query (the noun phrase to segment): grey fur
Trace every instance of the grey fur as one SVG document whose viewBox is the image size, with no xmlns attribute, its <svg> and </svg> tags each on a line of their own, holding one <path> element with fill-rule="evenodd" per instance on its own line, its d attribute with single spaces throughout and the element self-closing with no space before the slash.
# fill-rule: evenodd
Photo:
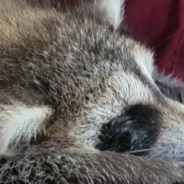
<svg viewBox="0 0 184 184">
<path fill-rule="evenodd" d="M 183 183 L 183 164 L 169 162 L 159 159 L 150 159 L 108 152 L 100 153 L 93 153 L 87 150 L 70 149 L 66 150 L 61 150 L 54 146 L 52 150 L 46 149 L 30 151 L 26 154 L 22 155 L 17 155 L 13 157 L 5 157 L 1 158 L 0 166 L 1 166 L 0 183 L 5 184 L 15 183 L 38 184 L 54 183 L 63 184 L 81 184 L 85 183 L 92 184 L 90 183 L 98 184 L 102 183 L 107 184 L 130 184 L 145 184 L 160 183 L 164 184 Z"/>
</svg>

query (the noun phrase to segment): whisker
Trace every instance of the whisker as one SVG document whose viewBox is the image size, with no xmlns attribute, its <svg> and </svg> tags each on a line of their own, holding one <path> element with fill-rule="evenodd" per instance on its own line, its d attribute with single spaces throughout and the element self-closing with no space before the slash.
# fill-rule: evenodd
<svg viewBox="0 0 184 184">
<path fill-rule="evenodd" d="M 125 153 L 125 154 L 138 153 L 150 151 L 154 151 L 156 149 L 143 149 L 141 150 L 137 150 L 126 152 Z"/>
</svg>

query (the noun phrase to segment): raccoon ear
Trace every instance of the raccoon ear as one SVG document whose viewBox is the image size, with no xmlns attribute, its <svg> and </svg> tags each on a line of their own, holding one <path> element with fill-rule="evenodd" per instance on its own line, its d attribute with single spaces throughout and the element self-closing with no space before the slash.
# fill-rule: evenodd
<svg viewBox="0 0 184 184">
<path fill-rule="evenodd" d="M 124 17 L 124 1 L 126 0 L 96 0 L 97 5 L 99 5 L 100 10 L 103 12 L 106 20 L 107 21 L 113 26 L 114 30 L 117 30 L 122 22 Z"/>
</svg>

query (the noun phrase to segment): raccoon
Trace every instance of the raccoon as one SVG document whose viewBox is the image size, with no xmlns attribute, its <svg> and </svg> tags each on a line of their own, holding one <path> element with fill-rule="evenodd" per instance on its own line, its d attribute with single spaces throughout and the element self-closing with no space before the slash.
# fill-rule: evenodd
<svg viewBox="0 0 184 184">
<path fill-rule="evenodd" d="M 59 12 L 50 8 L 42 9 L 29 6 L 24 0 L 0 0 L 0 7 L 0 136 L 0 183 L 8 184 L 18 183 L 23 184 L 46 184 L 50 183 L 67 184 L 119 184 L 169 184 L 184 183 L 184 166 L 182 162 L 184 149 L 183 143 L 184 139 L 184 107 L 176 94 L 177 90 L 182 91 L 179 83 L 174 81 L 171 88 L 167 78 L 159 77 L 153 64 L 154 60 L 153 52 L 143 44 L 126 33 L 120 35 L 118 31 L 123 18 L 123 0 L 99 0 L 65 12 Z M 169 91 L 169 95 L 165 94 L 164 87 Z M 177 89 L 172 95 L 172 88 Z"/>
</svg>

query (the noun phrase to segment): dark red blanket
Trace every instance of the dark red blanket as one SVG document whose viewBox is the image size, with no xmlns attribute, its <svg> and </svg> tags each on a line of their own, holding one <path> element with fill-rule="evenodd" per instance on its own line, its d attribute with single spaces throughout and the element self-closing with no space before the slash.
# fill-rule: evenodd
<svg viewBox="0 0 184 184">
<path fill-rule="evenodd" d="M 179 77 L 184 81 L 184 0 L 126 0 L 125 15 L 126 21 L 129 27 L 133 30 L 137 37 L 145 42 L 155 50 L 156 54 L 156 63 L 161 71 L 163 71 L 167 74 L 172 74 Z"/>
</svg>

